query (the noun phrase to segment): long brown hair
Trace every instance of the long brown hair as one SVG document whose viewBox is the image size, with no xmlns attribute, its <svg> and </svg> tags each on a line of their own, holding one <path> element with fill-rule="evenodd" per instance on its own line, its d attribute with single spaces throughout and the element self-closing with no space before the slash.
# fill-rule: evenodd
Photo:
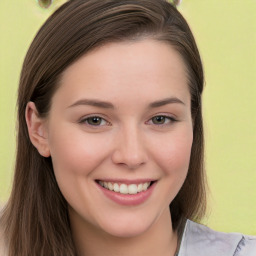
<svg viewBox="0 0 256 256">
<path fill-rule="evenodd" d="M 174 229 L 178 229 L 187 217 L 193 220 L 199 220 L 205 214 L 206 201 L 204 165 L 204 152 L 203 129 L 201 107 L 201 97 L 204 81 L 202 64 L 194 38 L 186 21 L 174 6 L 167 1 L 161 0 L 70 0 L 59 8 L 45 23 L 38 32 L 29 49 L 25 58 L 21 74 L 18 95 L 18 136 L 16 164 L 12 192 L 1 219 L 9 251 L 9 256 L 47 255 L 56 256 L 63 255 L 72 256 L 76 255 L 72 239 L 66 202 L 59 189 L 55 179 L 51 159 L 42 157 L 31 143 L 28 134 L 25 118 L 25 112 L 26 104 L 30 101 L 34 102 L 41 117 L 47 117 L 50 109 L 52 96 L 58 88 L 60 78 L 65 69 L 80 57 L 95 48 L 106 43 L 151 38 L 169 43 L 182 57 L 186 65 L 188 77 L 188 84 L 191 95 L 191 110 L 194 126 L 193 141 L 190 164 L 187 177 L 180 191 L 170 206 L 171 215 Z"/>
</svg>

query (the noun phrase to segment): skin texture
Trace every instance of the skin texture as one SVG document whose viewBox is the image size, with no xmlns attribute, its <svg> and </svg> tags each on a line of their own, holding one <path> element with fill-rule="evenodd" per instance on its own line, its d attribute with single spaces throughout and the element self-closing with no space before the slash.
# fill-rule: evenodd
<svg viewBox="0 0 256 256">
<path fill-rule="evenodd" d="M 172 230 L 169 205 L 180 189 L 187 174 L 193 137 L 193 128 L 190 109 L 190 95 L 187 83 L 186 68 L 179 54 L 168 44 L 148 39 L 134 42 L 110 43 L 88 53 L 66 69 L 63 74 L 59 88 L 53 97 L 51 111 L 46 119 L 39 118 L 35 106 L 31 101 L 27 106 L 26 117 L 31 141 L 44 157 L 52 156 L 54 172 L 61 191 L 68 202 L 71 225 L 75 243 L 80 255 L 114 255 L 174 255 L 177 245 L 177 234 Z M 144 203 L 134 206 L 119 205 L 105 196 L 94 180 L 124 179 L 128 180 L 143 179 L 157 180 L 153 193 Z M 98 100 L 111 103 L 113 107 L 109 108 L 76 103 L 83 99 Z M 175 98 L 174 102 L 156 107 L 148 107 L 152 103 L 167 98 Z M 92 125 L 87 118 L 93 116 L 102 117 L 96 125 Z M 155 122 L 154 116 L 168 116 L 159 124 Z"/>
</svg>

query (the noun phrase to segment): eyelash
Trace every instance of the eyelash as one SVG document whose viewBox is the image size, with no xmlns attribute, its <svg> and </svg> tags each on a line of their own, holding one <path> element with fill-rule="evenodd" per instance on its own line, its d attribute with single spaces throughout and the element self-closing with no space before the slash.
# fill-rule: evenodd
<svg viewBox="0 0 256 256">
<path fill-rule="evenodd" d="M 176 120 L 173 116 L 166 115 L 162 114 L 164 115 L 158 115 L 154 116 L 148 121 L 146 122 L 152 121 L 153 118 L 155 118 L 159 117 L 164 118 L 165 121 L 168 120 L 169 120 L 168 123 L 165 123 L 164 121 L 163 125 L 162 123 L 158 124 L 154 124 L 153 122 L 153 125 L 159 126 L 163 127 L 162 126 L 170 125 L 172 123 L 177 122 L 177 118 Z"/>
<path fill-rule="evenodd" d="M 151 120 L 151 125 L 155 125 L 159 127 L 167 126 L 173 123 L 179 121 L 172 116 L 161 114 L 163 115 L 156 115 L 149 119 L 150 120 L 145 123 L 149 123 Z M 96 115 L 92 116 L 90 116 L 82 119 L 79 123 L 84 124 L 88 125 L 87 126 L 95 128 L 107 125 L 108 126 L 112 125 L 111 124 L 110 122 L 106 121 L 103 117 Z M 94 118 L 98 119 L 102 122 L 103 121 L 107 123 L 102 125 L 101 124 L 99 125 L 95 124 L 97 125 L 89 124 L 88 121 L 89 120 Z M 164 118 L 164 122 L 165 121 L 162 125 L 162 123 L 158 124 L 154 124 L 152 121 L 153 118 L 157 118 L 158 117 Z M 166 122 L 165 124 L 166 120 L 170 120 L 167 123 Z"/>
<path fill-rule="evenodd" d="M 97 115 L 93 116 L 91 116 L 84 118 L 80 121 L 79 122 L 79 123 L 88 125 L 89 126 L 94 128 L 102 126 L 103 125 L 96 125 L 90 124 L 89 125 L 88 120 L 95 118 L 102 120 L 100 121 L 105 121 L 106 123 L 106 125 L 110 125 L 111 124 L 102 117 Z"/>
</svg>

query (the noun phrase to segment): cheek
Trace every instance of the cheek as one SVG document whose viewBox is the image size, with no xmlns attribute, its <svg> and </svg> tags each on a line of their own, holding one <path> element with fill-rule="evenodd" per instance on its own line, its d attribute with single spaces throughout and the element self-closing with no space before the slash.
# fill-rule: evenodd
<svg viewBox="0 0 256 256">
<path fill-rule="evenodd" d="M 186 134 L 185 136 L 181 138 L 177 138 L 173 143 L 170 148 L 169 155 L 169 161 L 167 161 L 167 164 L 170 166 L 176 167 L 178 170 L 179 168 L 187 170 L 189 165 L 191 152 L 192 142 L 192 136 L 189 136 L 189 134 Z"/>
<path fill-rule="evenodd" d="M 193 135 L 192 131 L 188 130 L 187 132 L 178 132 L 173 134 L 165 139 L 161 146 L 159 144 L 158 149 L 155 154 L 158 163 L 164 171 L 166 175 L 173 175 L 182 176 L 182 177 L 186 176 L 189 165 L 190 159 L 191 150 L 193 139 Z"/>
<path fill-rule="evenodd" d="M 60 190 L 69 204 L 78 208 L 86 204 L 91 196 L 88 189 L 92 186 L 93 175 L 98 166 L 101 165 L 106 158 L 108 151 L 107 147 L 102 147 L 102 138 L 95 136 L 86 135 L 84 132 L 72 132 L 64 126 L 60 132 L 52 132 L 49 142 L 54 172 Z"/>
<path fill-rule="evenodd" d="M 158 152 L 156 156 L 157 156 L 157 162 L 163 172 L 162 187 L 165 188 L 163 192 L 166 199 L 168 199 L 164 202 L 168 205 L 172 202 L 180 190 L 186 178 L 188 171 L 190 159 L 192 143 L 193 141 L 193 135 L 188 130 L 188 133 L 184 133 L 180 136 L 176 135 L 177 136 L 170 136 L 170 138 L 166 140 L 164 144 Z"/>
<path fill-rule="evenodd" d="M 70 133 L 63 128 L 61 132 L 53 134 L 50 138 L 50 147 L 51 155 L 53 163 L 54 171 L 56 175 L 68 175 L 72 176 L 79 175 L 88 175 L 106 158 L 107 152 L 106 147 L 102 147 L 102 138 L 95 136 L 86 136 L 84 132 Z"/>
</svg>

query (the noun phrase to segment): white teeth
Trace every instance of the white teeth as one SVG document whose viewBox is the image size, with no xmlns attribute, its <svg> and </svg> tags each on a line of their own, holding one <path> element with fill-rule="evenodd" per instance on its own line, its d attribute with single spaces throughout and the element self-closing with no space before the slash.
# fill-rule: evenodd
<svg viewBox="0 0 256 256">
<path fill-rule="evenodd" d="M 114 183 L 114 190 L 115 192 L 119 192 L 120 190 L 119 185 L 116 183 Z"/>
<path fill-rule="evenodd" d="M 120 187 L 120 193 L 123 194 L 128 194 L 128 186 L 125 184 L 121 184 Z"/>
<path fill-rule="evenodd" d="M 138 189 L 137 186 L 138 185 L 132 184 L 128 186 L 128 193 L 131 194 L 137 194 Z"/>
<path fill-rule="evenodd" d="M 111 182 L 108 182 L 108 189 L 112 191 L 113 190 L 113 186 Z"/>
<path fill-rule="evenodd" d="M 143 191 L 146 191 L 149 185 L 149 182 L 147 182 L 143 184 Z"/>
<path fill-rule="evenodd" d="M 139 184 L 131 184 L 129 185 L 125 184 L 111 183 L 112 182 L 99 181 L 98 183 L 103 187 L 107 189 L 118 193 L 125 194 L 135 194 L 139 193 L 143 191 L 146 191 L 150 185 L 150 182 L 147 182 Z"/>
</svg>

